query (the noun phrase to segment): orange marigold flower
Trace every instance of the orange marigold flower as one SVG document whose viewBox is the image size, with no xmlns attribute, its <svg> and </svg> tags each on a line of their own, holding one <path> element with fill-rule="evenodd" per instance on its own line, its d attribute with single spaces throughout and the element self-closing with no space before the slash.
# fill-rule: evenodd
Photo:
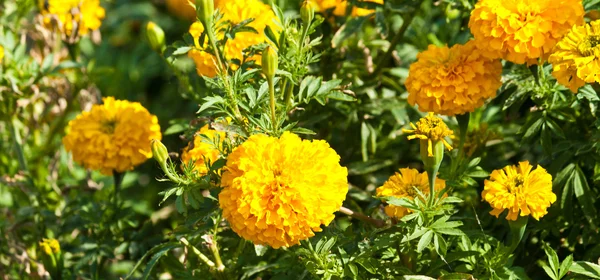
<svg viewBox="0 0 600 280">
<path fill-rule="evenodd" d="M 578 89 L 588 83 L 600 83 L 600 20 L 597 20 L 581 26 L 574 26 L 569 32 L 555 47 L 552 55 L 550 56 L 549 61 L 553 66 L 553 75 L 559 83 L 568 87 L 572 92 L 576 93 Z"/>
<path fill-rule="evenodd" d="M 581 0 L 536 0 L 532 1 L 510 0 L 480 0 L 472 11 L 469 26 L 477 42 L 479 48 L 495 52 L 497 56 L 517 64 L 536 64 L 539 58 L 546 59 L 550 54 L 554 46 L 572 26 L 583 23 L 584 10 Z"/>
<path fill-rule="evenodd" d="M 419 111 L 428 112 L 433 112 L 444 115 L 462 114 L 473 111 L 477 108 L 482 106 L 486 100 L 495 96 L 497 90 L 501 85 L 502 66 L 499 60 L 490 59 L 480 50 L 475 45 L 475 41 L 469 41 L 464 45 L 458 44 L 451 47 L 438 47 L 434 45 L 430 45 L 427 50 L 417 54 L 417 61 L 410 66 L 409 75 L 405 83 L 406 88 L 409 93 L 408 102 L 413 106 L 417 103 Z"/>
<path fill-rule="evenodd" d="M 528 161 L 523 161 L 517 166 L 507 166 L 502 169 L 493 171 L 490 176 L 490 180 L 485 180 L 482 195 L 482 199 L 491 204 L 493 210 L 489 213 L 497 217 L 505 210 L 508 210 L 507 220 L 515 221 L 519 216 L 525 216 L 530 215 L 537 220 L 547 214 L 547 208 L 556 201 L 556 196 L 552 191 L 552 176 L 545 169 L 538 165 L 536 169 L 532 170 L 532 167 Z"/>
<path fill-rule="evenodd" d="M 453 135 L 454 132 L 448 128 L 448 126 L 444 123 L 442 119 L 436 116 L 432 113 L 430 113 L 425 117 L 421 118 L 415 125 L 411 122 L 410 125 L 413 129 L 411 130 L 403 129 L 403 133 L 411 133 L 414 135 L 407 136 L 408 140 L 418 139 L 422 141 L 427 141 L 427 155 L 432 158 L 433 155 L 433 147 L 436 143 L 441 141 L 446 148 L 450 151 L 454 148 L 445 140 L 445 137 Z"/>
<path fill-rule="evenodd" d="M 97 170 L 108 175 L 114 171 L 123 172 L 130 170 L 152 157 L 151 139 L 161 140 L 160 128 L 157 117 L 151 114 L 140 103 L 123 100 L 116 100 L 112 97 L 105 97 L 102 104 L 93 105 L 90 111 L 84 112 L 69 122 L 66 136 L 62 139 L 66 150 L 72 153 L 74 161 L 79 163 L 90 169 Z"/>
<path fill-rule="evenodd" d="M 424 195 L 428 195 L 430 190 L 428 177 L 426 172 L 420 173 L 416 169 L 408 168 L 402 168 L 388 179 L 382 186 L 376 189 L 376 193 L 378 197 L 387 197 L 406 198 L 412 200 L 418 195 L 417 190 L 421 191 Z M 405 207 L 392 205 L 387 205 L 384 209 L 386 214 L 391 217 L 401 218 L 411 212 L 411 210 Z M 435 186 L 436 193 L 444 189 L 445 187 L 445 181 L 436 177 Z"/>
<path fill-rule="evenodd" d="M 324 140 L 307 141 L 290 132 L 284 132 L 280 139 L 260 134 L 251 136 L 228 156 L 221 182 L 223 188 L 219 196 L 219 202 L 225 218 L 231 226 L 232 230 L 242 237 L 257 244 L 266 244 L 276 248 L 295 245 L 321 231 L 321 225 L 328 225 L 334 218 L 334 214 L 342 205 L 348 190 L 347 169 L 339 164 L 340 157 Z"/>
<path fill-rule="evenodd" d="M 193 22 L 196 18 L 195 1 L 185 0 L 166 0 L 167 10 L 168 8 L 169 12 L 179 17 Z"/>
<path fill-rule="evenodd" d="M 191 161 L 194 165 L 194 170 L 200 175 L 204 175 L 208 173 L 207 163 L 210 162 L 211 164 L 220 158 L 220 150 L 223 146 L 223 142 L 226 138 L 226 132 L 214 130 L 207 124 L 202 127 L 195 135 L 193 141 L 189 143 L 187 147 L 183 151 L 181 156 L 182 164 L 187 164 Z"/>
</svg>

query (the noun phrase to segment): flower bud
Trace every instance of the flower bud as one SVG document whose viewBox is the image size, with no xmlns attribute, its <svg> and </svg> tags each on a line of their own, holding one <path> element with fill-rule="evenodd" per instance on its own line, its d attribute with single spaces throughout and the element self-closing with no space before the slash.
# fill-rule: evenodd
<svg viewBox="0 0 600 280">
<path fill-rule="evenodd" d="M 155 51 L 162 53 L 166 47 L 165 42 L 165 36 L 164 32 L 161 27 L 156 24 L 155 23 L 151 21 L 147 23 L 146 28 L 146 38 L 151 48 Z"/>
<path fill-rule="evenodd" d="M 267 79 L 272 79 L 275 75 L 276 70 L 277 72 L 278 66 L 278 55 L 274 48 L 270 46 L 266 47 L 262 54 L 262 69 L 263 73 L 267 76 Z"/>
<path fill-rule="evenodd" d="M 197 16 L 200 21 L 205 25 L 203 26 L 210 28 L 213 19 L 214 7 L 214 1 L 212 0 L 197 0 L 196 2 Z"/>
<path fill-rule="evenodd" d="M 301 7 L 300 11 L 300 15 L 303 22 L 303 24 L 307 25 L 308 27 L 314 18 L 315 8 L 313 3 L 309 0 L 304 0 Z"/>
<path fill-rule="evenodd" d="M 441 164 L 444 154 L 444 146 L 443 142 L 439 140 L 437 141 L 432 141 L 432 155 L 429 154 L 429 142 L 432 140 L 426 140 L 420 139 L 420 154 L 424 165 L 426 170 L 428 170 L 431 168 L 435 168 L 436 171 Z"/>
<path fill-rule="evenodd" d="M 162 142 L 156 139 L 152 139 L 151 142 L 151 148 L 153 156 L 153 157 L 159 164 L 163 170 L 167 170 L 166 166 L 167 160 L 169 157 L 167 148 L 166 148 Z"/>
<path fill-rule="evenodd" d="M 41 255 L 40 253 L 41 260 L 52 279 L 60 279 L 62 275 L 63 265 L 63 260 L 59 242 L 55 239 L 48 239 L 44 238 L 39 243 L 39 247 L 41 250 Z"/>
</svg>

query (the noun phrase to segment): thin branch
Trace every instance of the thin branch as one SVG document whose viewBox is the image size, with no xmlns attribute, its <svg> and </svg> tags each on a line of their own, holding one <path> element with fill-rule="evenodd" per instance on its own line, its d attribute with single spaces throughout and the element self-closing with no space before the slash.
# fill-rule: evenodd
<svg viewBox="0 0 600 280">
<path fill-rule="evenodd" d="M 347 208 L 342 206 L 339 211 L 347 215 L 360 220 L 364 222 L 368 223 L 377 228 L 381 228 L 385 226 L 385 221 L 372 218 L 361 213 L 355 212 Z"/>
</svg>

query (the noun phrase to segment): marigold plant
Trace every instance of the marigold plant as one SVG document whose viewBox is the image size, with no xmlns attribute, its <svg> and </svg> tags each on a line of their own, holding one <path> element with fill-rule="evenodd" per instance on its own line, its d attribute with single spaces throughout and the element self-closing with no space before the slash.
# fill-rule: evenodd
<svg viewBox="0 0 600 280">
<path fill-rule="evenodd" d="M 330 224 L 334 217 L 334 213 L 340 208 L 348 190 L 347 177 L 347 169 L 339 164 L 340 157 L 325 141 L 319 140 L 310 141 L 301 139 L 295 134 L 285 132 L 279 139 L 260 134 L 252 136 L 229 155 L 221 183 L 223 189 L 219 195 L 219 203 L 225 218 L 231 226 L 232 230 L 242 237 L 257 244 L 267 244 L 275 248 L 293 246 L 321 231 L 321 226 Z"/>
<path fill-rule="evenodd" d="M 600 19 L 581 26 L 574 26 L 560 42 L 555 47 L 549 61 L 553 66 L 553 75 L 559 83 L 569 88 L 572 92 L 576 93 L 578 89 L 588 83 L 596 83 L 600 82 Z"/>
<path fill-rule="evenodd" d="M 484 51 L 495 52 L 496 56 L 518 64 L 526 63 L 531 64 L 537 63 L 539 58 L 547 59 L 556 43 L 575 25 L 583 23 L 584 8 L 581 0 L 539 0 L 531 1 L 509 0 L 479 0 L 471 13 L 469 27 L 476 40 L 478 47 Z"/>
<path fill-rule="evenodd" d="M 489 203 L 494 209 L 489 213 L 497 217 L 506 210 L 509 210 L 506 219 L 514 221 L 520 216 L 526 216 L 530 215 L 537 220 L 538 220 L 546 214 L 549 206 L 556 201 L 556 196 L 552 191 L 552 176 L 545 169 L 538 165 L 535 169 L 528 161 L 524 161 L 515 166 L 507 166 L 502 169 L 494 170 L 490 176 L 490 180 L 485 180 L 482 198 Z"/>
<path fill-rule="evenodd" d="M 113 97 L 103 98 L 103 103 L 92 106 L 91 110 L 80 114 L 74 120 L 70 121 L 63 142 L 66 150 L 72 153 L 73 160 L 92 170 L 98 170 L 105 174 L 111 174 L 115 172 L 124 172 L 132 169 L 152 157 L 151 144 L 152 139 L 161 140 L 160 127 L 156 116 L 152 115 L 140 103 L 114 99 Z"/>
<path fill-rule="evenodd" d="M 402 168 L 397 172 L 393 174 L 384 184 L 376 189 L 376 195 L 380 197 L 388 197 L 405 198 L 412 200 L 419 195 L 417 190 L 421 192 L 425 195 L 429 195 L 429 184 L 428 177 L 426 172 L 419 173 L 418 170 L 410 168 Z M 410 213 L 412 211 L 404 206 L 386 205 L 385 208 L 385 212 L 389 217 L 401 218 Z M 436 192 L 445 189 L 445 181 L 436 177 L 435 188 Z"/>
<path fill-rule="evenodd" d="M 193 139 L 183 151 L 181 155 L 181 159 L 183 164 L 193 163 L 195 171 L 200 175 L 204 175 L 208 172 L 207 163 L 213 163 L 220 157 L 220 149 L 222 149 L 223 143 L 227 135 L 222 131 L 217 131 L 213 129 L 207 124 L 195 133 L 195 134 Z"/>
<path fill-rule="evenodd" d="M 409 93 L 408 102 L 412 105 L 417 104 L 420 111 L 436 113 L 449 116 L 471 112 L 483 105 L 486 100 L 494 97 L 501 83 L 502 64 L 497 60 L 489 59 L 482 51 L 478 50 L 474 41 L 469 41 L 464 45 L 458 44 L 451 47 L 438 47 L 434 45 L 430 45 L 427 50 L 417 54 L 417 62 L 411 64 L 409 74 L 405 84 Z"/>
</svg>

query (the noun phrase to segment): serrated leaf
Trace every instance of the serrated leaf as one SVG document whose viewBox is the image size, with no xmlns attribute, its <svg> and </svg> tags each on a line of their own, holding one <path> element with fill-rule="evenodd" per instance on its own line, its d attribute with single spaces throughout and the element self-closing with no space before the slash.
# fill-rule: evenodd
<svg viewBox="0 0 600 280">
<path fill-rule="evenodd" d="M 570 269 L 570 272 L 583 275 L 587 277 L 590 277 L 594 279 L 600 279 L 600 265 L 589 262 L 583 261 L 578 261 L 573 263 Z"/>
<path fill-rule="evenodd" d="M 204 102 L 196 113 L 198 114 L 211 107 L 216 104 L 224 104 L 226 100 L 219 96 L 210 96 L 204 98 Z"/>
<path fill-rule="evenodd" d="M 571 254 L 564 259 L 559 269 L 560 274 L 559 275 L 559 279 L 563 278 L 569 271 L 569 270 L 573 263 L 573 255 Z"/>
</svg>

